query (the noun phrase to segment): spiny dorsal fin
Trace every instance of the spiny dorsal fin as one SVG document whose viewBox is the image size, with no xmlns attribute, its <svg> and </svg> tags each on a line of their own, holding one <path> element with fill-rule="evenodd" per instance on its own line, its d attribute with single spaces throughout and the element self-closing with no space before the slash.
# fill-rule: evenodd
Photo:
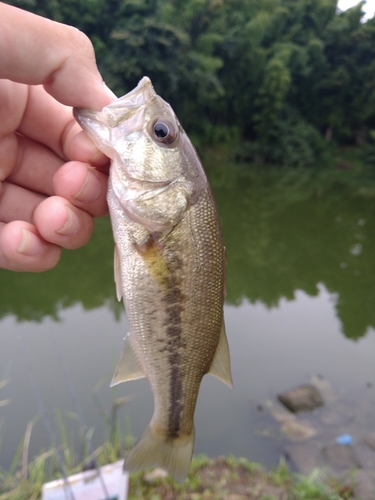
<svg viewBox="0 0 375 500">
<path fill-rule="evenodd" d="M 230 367 L 230 360 L 228 343 L 226 335 L 224 320 L 221 328 L 219 341 L 214 358 L 208 373 L 215 376 L 227 385 L 232 388 L 233 386 Z"/>
</svg>

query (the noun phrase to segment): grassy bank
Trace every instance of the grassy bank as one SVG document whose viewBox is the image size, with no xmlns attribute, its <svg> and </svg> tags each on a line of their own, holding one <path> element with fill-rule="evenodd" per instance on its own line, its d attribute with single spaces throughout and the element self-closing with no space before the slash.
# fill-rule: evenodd
<svg viewBox="0 0 375 500">
<path fill-rule="evenodd" d="M 339 500 L 352 498 L 353 489 L 350 483 L 341 483 L 324 475 L 323 471 L 316 471 L 308 477 L 292 473 L 282 461 L 275 470 L 267 471 L 260 465 L 243 458 L 225 457 L 210 459 L 204 456 L 196 456 L 193 460 L 188 479 L 182 484 L 177 484 L 157 470 L 153 473 L 137 473 L 130 476 L 129 500 L 291 500 Z M 27 435 L 23 444 L 19 450 L 10 471 L 0 471 L 0 500 L 36 500 L 40 498 L 41 488 L 44 483 L 60 477 L 55 451 L 47 451 L 34 458 L 31 462 L 27 463 Z M 59 449 L 64 459 L 67 475 L 82 471 L 84 465 L 95 459 L 98 465 L 114 462 L 120 458 L 121 444 L 108 442 L 99 447 L 84 463 L 75 463 L 75 454 L 63 444 Z"/>
</svg>

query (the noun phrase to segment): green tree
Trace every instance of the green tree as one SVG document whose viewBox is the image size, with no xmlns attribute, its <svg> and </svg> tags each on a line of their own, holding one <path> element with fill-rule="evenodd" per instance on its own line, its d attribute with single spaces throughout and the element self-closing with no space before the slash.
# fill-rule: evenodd
<svg viewBox="0 0 375 500">
<path fill-rule="evenodd" d="M 375 18 L 362 23 L 362 2 L 342 14 L 337 9 L 337 0 L 184 0 L 60 0 L 9 0 L 8 2 L 83 30 L 91 39 L 95 48 L 99 67 L 108 85 L 119 95 L 130 91 L 144 74 L 151 78 L 158 93 L 171 103 L 184 126 L 197 144 L 222 141 L 247 142 L 240 156 L 254 160 L 279 164 L 314 166 L 321 161 L 326 146 L 324 140 L 332 139 L 340 144 L 363 144 L 370 141 L 375 129 Z"/>
<path fill-rule="evenodd" d="M 361 23 L 363 1 L 357 6 L 333 18 L 328 26 L 324 35 L 325 47 L 328 69 L 317 88 L 323 107 L 326 111 L 326 122 L 320 125 L 328 127 L 339 142 L 363 143 L 367 138 L 369 128 L 375 128 L 375 17 L 365 23 Z"/>
</svg>

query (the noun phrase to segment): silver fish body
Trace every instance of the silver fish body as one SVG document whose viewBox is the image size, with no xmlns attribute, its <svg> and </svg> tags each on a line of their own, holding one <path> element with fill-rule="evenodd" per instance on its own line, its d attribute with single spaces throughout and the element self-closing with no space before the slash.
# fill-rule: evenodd
<svg viewBox="0 0 375 500">
<path fill-rule="evenodd" d="M 206 177 L 196 152 L 169 105 L 156 94 L 149 79 L 145 76 L 134 90 L 98 112 L 87 110 L 74 110 L 75 117 L 99 148 L 112 159 L 107 197 L 115 242 L 115 279 L 118 298 L 123 297 L 130 329 L 125 339 L 123 352 L 114 374 L 112 385 L 129 380 L 147 377 L 153 390 L 155 407 L 153 416 L 146 431 L 127 456 L 124 467 L 130 471 L 155 466 L 165 467 L 176 480 L 184 480 L 189 469 L 194 445 L 194 411 L 202 377 L 209 372 L 231 386 L 231 380 L 228 346 L 224 327 L 223 308 L 225 281 L 225 253 L 218 214 Z"/>
</svg>

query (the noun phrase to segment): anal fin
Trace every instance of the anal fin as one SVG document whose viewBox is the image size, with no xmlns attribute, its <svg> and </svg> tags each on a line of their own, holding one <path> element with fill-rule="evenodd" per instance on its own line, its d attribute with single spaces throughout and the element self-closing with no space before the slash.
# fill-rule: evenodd
<svg viewBox="0 0 375 500">
<path fill-rule="evenodd" d="M 146 375 L 135 353 L 131 344 L 129 332 L 124 340 L 124 344 L 122 354 L 116 366 L 114 374 L 110 385 L 111 387 L 120 383 L 126 381 L 139 379 L 145 377 Z"/>
<path fill-rule="evenodd" d="M 210 369 L 208 373 L 216 377 L 227 385 L 232 388 L 233 386 L 230 365 L 229 347 L 226 335 L 224 319 L 221 328 L 219 341 L 214 358 L 211 365 Z"/>
</svg>

